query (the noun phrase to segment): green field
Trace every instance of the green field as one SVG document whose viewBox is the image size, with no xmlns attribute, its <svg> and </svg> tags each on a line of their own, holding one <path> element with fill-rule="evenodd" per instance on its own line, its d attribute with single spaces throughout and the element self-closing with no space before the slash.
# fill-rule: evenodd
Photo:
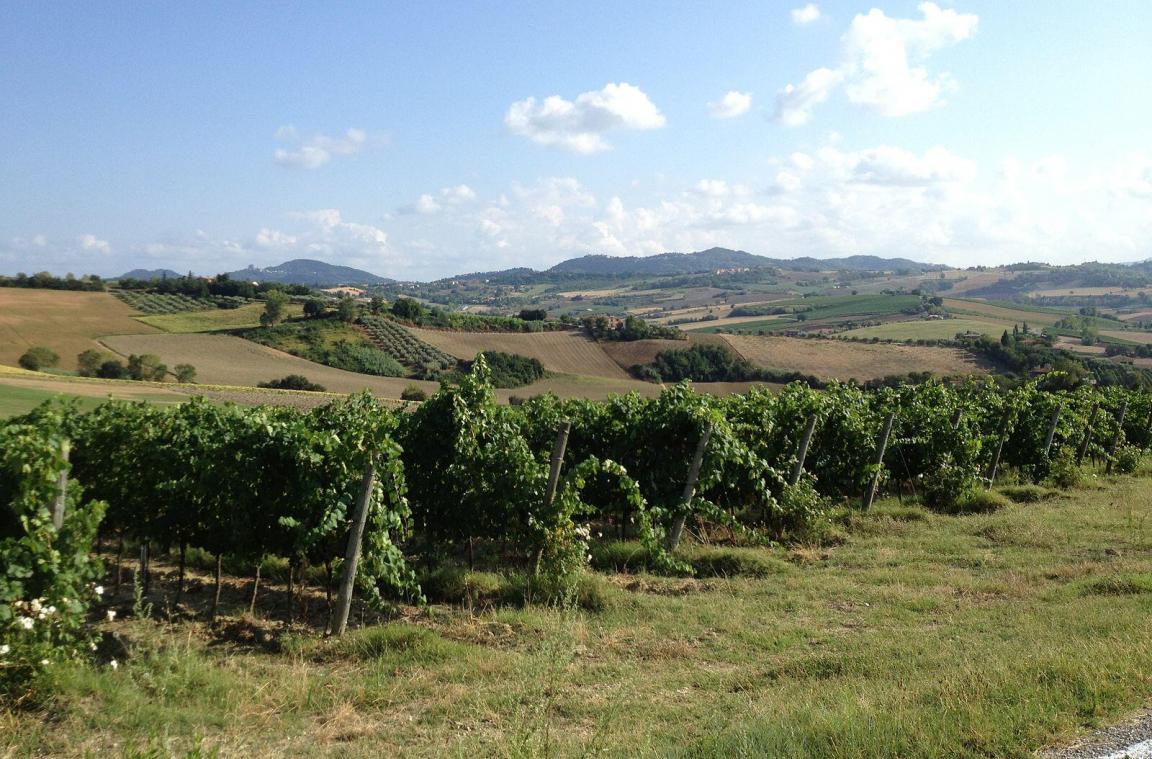
<svg viewBox="0 0 1152 759">
<path fill-rule="evenodd" d="M 46 401 L 56 399 L 75 399 L 81 410 L 90 410 L 106 400 L 109 396 L 105 395 L 71 393 L 66 390 L 60 391 L 50 390 L 39 387 L 25 387 L 13 384 L 0 383 L 0 420 L 26 413 Z M 108 391 L 118 399 L 133 400 L 142 400 L 164 404 L 178 403 L 184 400 L 174 393 L 164 394 L 146 390 L 139 392 L 124 391 L 122 382 L 109 386 Z"/>
<path fill-rule="evenodd" d="M 170 333 L 194 333 L 253 328 L 260 326 L 260 316 L 264 311 L 264 305 L 260 303 L 253 303 L 234 309 L 219 309 L 137 317 L 139 321 Z M 301 316 L 304 308 L 298 304 L 286 304 L 284 312 L 287 318 Z"/>
<path fill-rule="evenodd" d="M 898 322 L 893 322 L 851 330 L 843 333 L 845 336 L 867 338 L 876 337 L 882 339 L 904 340 L 909 339 L 953 339 L 957 333 L 968 331 L 977 332 L 997 337 L 1006 329 L 1011 330 L 1013 323 L 991 320 L 962 318 L 960 319 L 926 320 L 913 320 Z"/>
<path fill-rule="evenodd" d="M 131 653 L 118 669 L 64 664 L 53 675 L 57 695 L 41 709 L 0 713 L 0 744 L 12 755 L 91 756 L 181 756 L 199 746 L 201 755 L 416 756 L 687 756 L 860 757 L 1021 756 L 1125 717 L 1147 703 L 1152 656 L 1152 494 L 1147 479 L 1117 478 L 1107 484 L 983 515 L 948 517 L 889 502 L 843 520 L 841 544 L 791 549 L 691 549 L 696 557 L 726 557 L 722 576 L 700 579 L 598 573 L 595 584 L 602 606 L 596 611 L 563 611 L 545 607 L 488 606 L 482 600 L 401 610 L 393 622 L 333 640 L 245 616 L 248 582 L 228 586 L 229 617 L 213 628 L 197 622 L 118 620 L 103 627 L 123 634 Z M 131 607 L 131 587 L 124 585 L 115 603 Z M 171 587 L 163 587 L 153 598 L 158 613 Z M 494 584 L 493 577 L 477 575 L 476 588 Z"/>
</svg>

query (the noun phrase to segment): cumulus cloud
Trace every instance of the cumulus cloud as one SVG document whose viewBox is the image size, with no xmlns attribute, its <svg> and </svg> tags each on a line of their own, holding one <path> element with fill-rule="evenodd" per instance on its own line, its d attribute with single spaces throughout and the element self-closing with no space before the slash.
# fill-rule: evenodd
<svg viewBox="0 0 1152 759">
<path fill-rule="evenodd" d="M 274 160 L 280 165 L 293 168 L 316 169 L 328 164 L 334 156 L 350 156 L 361 152 L 368 146 L 371 140 L 367 132 L 361 129 L 350 128 L 343 135 L 331 136 L 319 133 L 303 140 L 294 126 L 281 126 L 274 135 L 276 140 L 288 146 L 275 149 Z"/>
<path fill-rule="evenodd" d="M 733 90 L 726 93 L 720 101 L 707 103 L 711 117 L 719 119 L 729 119 L 736 118 L 745 114 L 750 110 L 752 103 L 752 94 Z"/>
<path fill-rule="evenodd" d="M 790 12 L 792 23 L 796 25 L 805 25 L 813 23 L 821 18 L 821 12 L 818 6 L 814 3 L 809 3 L 802 7 L 794 9 Z"/>
<path fill-rule="evenodd" d="M 111 252 L 111 247 L 110 243 L 97 237 L 92 234 L 83 234 L 78 238 L 77 242 L 84 251 L 94 252 L 100 254 L 107 254 Z"/>
<path fill-rule="evenodd" d="M 590 154 L 604 151 L 612 148 L 603 135 L 614 130 L 648 130 L 663 127 L 666 121 L 662 113 L 642 90 L 628 83 L 609 83 L 599 90 L 582 93 L 571 102 L 558 95 L 549 96 L 540 101 L 533 97 L 512 103 L 505 116 L 505 125 L 513 133 L 543 145 L 557 147 L 581 154 Z"/>
<path fill-rule="evenodd" d="M 428 193 L 421 194 L 415 203 L 399 208 L 397 212 L 403 215 L 414 213 L 425 215 L 437 214 L 446 205 L 458 205 L 472 202 L 477 199 L 477 193 L 465 183 L 450 187 L 441 188 L 436 194 Z"/>
<path fill-rule="evenodd" d="M 842 85 L 849 102 L 881 115 L 891 117 L 902 116 L 935 108 L 943 103 L 945 94 L 955 88 L 955 82 L 948 73 L 932 74 L 926 64 L 933 53 L 970 38 L 977 29 L 978 15 L 941 8 L 933 2 L 924 2 L 917 6 L 922 18 L 916 19 L 893 18 L 876 8 L 855 17 L 840 41 L 841 61 L 834 69 L 822 68 L 809 73 L 801 85 L 788 85 L 777 94 L 777 120 L 785 125 L 796 126 L 808 122 L 814 106 L 824 101 L 835 87 Z"/>
</svg>

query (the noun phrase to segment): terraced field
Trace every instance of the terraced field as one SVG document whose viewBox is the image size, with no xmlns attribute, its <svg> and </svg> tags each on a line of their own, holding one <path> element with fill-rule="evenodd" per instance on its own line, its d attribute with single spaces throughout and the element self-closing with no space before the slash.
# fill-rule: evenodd
<svg viewBox="0 0 1152 759">
<path fill-rule="evenodd" d="M 499 351 L 538 359 L 548 371 L 568 374 L 593 376 L 614 379 L 630 379 L 627 373 L 601 349 L 600 345 L 578 332 L 492 333 L 457 332 L 410 328 L 410 332 L 419 339 L 456 358 L 470 360 L 483 351 Z"/>
<path fill-rule="evenodd" d="M 19 357 L 31 346 L 45 346 L 60 354 L 62 368 L 75 369 L 77 355 L 85 350 L 99 348 L 96 339 L 108 334 L 153 333 L 158 331 L 133 319 L 133 309 L 106 292 L 82 292 L 13 288 L 0 288 L 0 364 L 15 365 Z"/>
<path fill-rule="evenodd" d="M 954 348 L 858 343 L 844 341 L 763 336 L 723 335 L 723 339 L 739 354 L 754 364 L 766 368 L 795 371 L 826 378 L 845 380 L 852 378 L 863 380 L 898 374 L 927 371 L 946 376 L 981 373 L 985 370 L 969 353 Z"/>
</svg>

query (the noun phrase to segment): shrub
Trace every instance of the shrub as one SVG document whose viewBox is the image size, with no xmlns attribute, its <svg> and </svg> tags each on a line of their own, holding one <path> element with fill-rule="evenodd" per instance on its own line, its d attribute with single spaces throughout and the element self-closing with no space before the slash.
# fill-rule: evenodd
<svg viewBox="0 0 1152 759">
<path fill-rule="evenodd" d="M 94 377 L 98 374 L 103 358 L 102 354 L 98 351 L 93 349 L 88 349 L 77 355 L 78 375 L 85 377 Z"/>
<path fill-rule="evenodd" d="M 48 348 L 40 346 L 33 346 L 27 350 L 24 354 L 19 357 L 18 362 L 22 368 L 32 371 L 39 371 L 46 368 L 54 367 L 59 363 L 59 358 L 58 354 Z"/>
<path fill-rule="evenodd" d="M 174 371 L 175 376 L 178 382 L 185 383 L 189 383 L 194 381 L 196 375 L 196 371 L 195 367 L 189 364 L 179 364 L 175 366 Z"/>
<path fill-rule="evenodd" d="M 102 363 L 96 373 L 96 377 L 111 379 L 126 379 L 128 376 L 127 368 L 118 360 L 114 359 L 109 359 Z"/>
<path fill-rule="evenodd" d="M 994 491 L 975 488 L 964 493 L 950 503 L 947 507 L 938 509 L 946 513 L 957 515 L 992 512 L 1008 506 L 1011 502 L 1003 495 Z"/>
<path fill-rule="evenodd" d="M 1049 469 L 1048 480 L 1053 486 L 1066 489 L 1075 487 L 1083 481 L 1083 470 L 1075 461 L 1074 454 L 1069 450 L 1062 450 L 1052 461 Z"/>
<path fill-rule="evenodd" d="M 546 372 L 540 361 L 536 359 L 497 351 L 484 351 L 483 355 L 491 371 L 491 378 L 492 386 L 498 388 L 515 388 L 530 384 L 545 376 Z"/>
<path fill-rule="evenodd" d="M 256 386 L 263 388 L 295 390 L 318 392 L 323 392 L 327 389 L 322 385 L 313 382 L 304 376 L 293 374 L 282 378 L 260 383 Z"/>
<path fill-rule="evenodd" d="M 415 401 L 423 401 L 427 399 L 427 393 L 418 386 L 414 384 L 410 384 L 402 391 L 400 396 L 402 400 Z"/>
<path fill-rule="evenodd" d="M 1138 446 L 1129 445 L 1125 445 L 1118 448 L 1113 457 L 1113 470 L 1118 473 L 1123 474 L 1129 474 L 1135 472 L 1139 466 L 1141 458 L 1141 451 Z"/>
</svg>

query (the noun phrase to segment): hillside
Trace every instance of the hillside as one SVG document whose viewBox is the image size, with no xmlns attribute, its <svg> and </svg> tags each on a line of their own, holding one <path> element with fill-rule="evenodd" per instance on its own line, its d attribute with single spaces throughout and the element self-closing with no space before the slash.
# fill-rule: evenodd
<svg viewBox="0 0 1152 759">
<path fill-rule="evenodd" d="M 311 286 L 328 287 L 343 285 L 375 285 L 384 284 L 393 281 L 368 272 L 351 267 L 331 264 L 321 261 L 309 259 L 294 259 L 275 266 L 260 268 L 252 266 L 228 274 L 231 278 L 259 282 L 270 281 Z"/>
<path fill-rule="evenodd" d="M 146 280 L 178 278 L 182 276 L 179 272 L 166 268 L 156 269 L 145 269 L 137 268 L 123 274 L 116 278 L 121 280 L 128 279 Z"/>
<path fill-rule="evenodd" d="M 827 271 L 836 270 L 859 271 L 938 271 L 948 267 L 917 262 L 901 258 L 889 259 L 868 255 L 857 255 L 841 258 L 819 259 L 808 257 L 793 259 L 770 258 L 742 251 L 717 247 L 692 253 L 671 252 L 645 257 L 616 257 L 600 254 L 588 255 L 563 261 L 549 269 L 547 273 L 568 274 L 589 274 L 618 276 L 631 275 L 664 275 L 687 274 L 727 269 L 752 268 L 779 268 L 800 271 Z"/>
</svg>

